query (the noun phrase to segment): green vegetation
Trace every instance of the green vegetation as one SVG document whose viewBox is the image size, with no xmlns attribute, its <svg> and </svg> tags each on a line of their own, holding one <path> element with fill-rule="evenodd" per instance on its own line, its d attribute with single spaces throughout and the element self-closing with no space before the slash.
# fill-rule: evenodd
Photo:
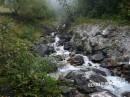
<svg viewBox="0 0 130 97">
<path fill-rule="evenodd" d="M 37 42 L 43 31 L 44 30 L 40 28 L 42 24 L 49 25 L 49 27 L 52 23 L 52 21 L 50 21 L 55 19 L 55 15 L 51 8 L 50 9 L 47 5 L 47 0 L 0 0 L 0 96 L 16 95 L 14 96 L 17 97 L 59 97 L 60 93 L 59 87 L 58 86 L 58 82 L 54 79 L 48 76 L 47 74 L 53 72 L 57 69 L 56 64 L 54 64 L 50 58 L 41 57 L 31 50 L 31 48 L 35 42 Z M 129 20 L 130 18 L 130 1 L 128 0 L 76 0 L 79 1 L 72 4 L 73 5 L 68 5 L 67 0 L 59 0 L 61 4 L 66 10 L 67 16 L 67 20 L 66 17 L 62 18 L 70 22 L 71 20 L 75 20 L 74 25 L 76 24 L 87 23 L 101 23 L 108 24 L 112 23 L 117 24 L 130 24 Z"/>
<path fill-rule="evenodd" d="M 78 0 L 79 4 L 78 8 L 79 6 L 79 10 L 81 14 L 81 15 L 91 17 L 101 17 L 105 15 L 109 15 L 110 16 L 111 15 L 118 14 L 119 10 L 119 8 L 120 0 Z"/>
<path fill-rule="evenodd" d="M 64 8 L 67 12 L 69 19 L 68 19 L 69 21 L 73 20 L 76 21 L 72 24 L 89 23 L 96 23 L 94 22 L 98 23 L 101 22 L 99 23 L 104 23 L 105 25 L 105 22 L 113 24 L 125 25 L 130 24 L 130 20 L 129 22 L 130 16 L 130 1 L 128 0 L 74 0 L 72 5 L 70 6 L 67 2 L 67 0 L 59 0 L 59 1 Z"/>
<path fill-rule="evenodd" d="M 100 19 L 94 18 L 83 17 L 79 17 L 75 19 L 75 21 L 72 26 L 83 24 L 99 24 L 99 23 L 103 25 L 111 25 L 109 24 L 114 25 L 118 25 L 120 26 L 123 25 L 121 26 L 126 25 L 130 25 L 130 22 L 129 21 L 125 19 L 121 19 L 116 17 L 113 17 L 109 18 L 111 17 L 107 18 L 98 18 Z"/>
<path fill-rule="evenodd" d="M 47 73 L 53 72 L 57 69 L 55 64 L 48 58 L 41 57 L 35 53 L 30 50 L 34 43 L 39 40 L 40 35 L 41 37 L 41 32 L 43 32 L 40 25 L 44 22 L 41 21 L 47 21 L 44 23 L 49 24 L 47 20 L 52 18 L 50 17 L 55 15 L 51 11 L 51 10 L 47 5 L 45 0 L 11 0 L 13 1 L 5 0 L 0 0 L 0 6 L 1 4 L 0 11 L 0 96 L 8 96 L 13 95 L 16 97 L 57 97 L 60 95 L 60 91 L 57 84 L 57 81 L 56 81 L 48 76 Z"/>
<path fill-rule="evenodd" d="M 33 18 L 44 18 L 42 17 L 46 18 L 51 17 L 53 12 L 51 10 L 47 5 L 46 0 L 0 0 L 0 5 L 1 5 L 6 8 L 9 8 L 11 12 L 15 14 L 15 15 L 19 15 L 20 17 L 32 19 Z"/>
<path fill-rule="evenodd" d="M 5 8 L 1 6 L 0 8 L 0 12 L 3 13 L 10 13 L 10 12 L 9 8 Z"/>
<path fill-rule="evenodd" d="M 120 20 L 121 18 L 128 19 L 129 15 L 129 7 L 130 1 L 128 0 L 77 0 L 78 2 L 78 14 L 81 14 L 79 15 L 84 16 L 92 18 L 102 18 L 107 17 L 105 18 L 116 16 L 118 19 L 120 16 Z"/>
<path fill-rule="evenodd" d="M 46 58 L 41 57 L 34 53 L 29 50 L 33 44 L 34 41 L 36 41 L 40 34 L 41 33 L 38 34 L 38 31 L 40 32 L 40 28 L 35 29 L 35 25 L 30 24 L 26 24 L 26 25 L 21 22 L 17 23 L 18 22 L 8 17 L 1 17 L 2 19 L 0 22 L 0 86 L 4 86 L 6 89 L 8 85 L 8 88 L 11 88 L 10 92 L 15 94 L 14 95 L 17 97 L 58 97 L 60 90 L 58 89 L 57 82 L 53 79 L 47 76 L 47 73 L 52 72 L 56 70 L 56 65 L 53 65 L 53 62 L 52 62 Z M 0 91 L 0 95 L 3 96 L 7 96 L 9 95 L 7 91 Z M 34 34 L 36 33 L 39 35 Z"/>
</svg>

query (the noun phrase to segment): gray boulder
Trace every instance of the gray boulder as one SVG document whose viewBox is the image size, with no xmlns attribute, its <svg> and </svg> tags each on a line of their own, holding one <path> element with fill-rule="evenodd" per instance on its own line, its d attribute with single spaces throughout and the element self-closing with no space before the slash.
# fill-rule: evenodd
<svg viewBox="0 0 130 97">
<path fill-rule="evenodd" d="M 62 95 L 65 97 L 85 97 L 85 95 L 84 95 L 78 91 L 78 90 L 71 87 L 63 86 L 61 87 L 63 88 L 59 88 L 62 90 Z"/>
<path fill-rule="evenodd" d="M 79 90 L 83 92 L 81 93 L 89 93 L 87 94 L 91 93 L 96 92 L 101 90 L 101 87 L 99 86 L 94 86 L 92 82 L 98 83 L 99 82 L 106 82 L 106 80 L 103 76 L 97 75 L 93 74 L 95 75 L 92 74 L 92 75 L 89 74 L 91 73 L 86 71 L 86 73 L 81 71 L 73 71 L 69 73 L 68 73 L 65 78 L 67 79 L 74 80 L 74 83 L 78 89 Z M 89 85 L 92 84 L 92 86 Z"/>
<path fill-rule="evenodd" d="M 122 97 L 130 97 L 130 92 L 124 92 L 126 93 L 122 93 Z"/>
<path fill-rule="evenodd" d="M 83 65 L 84 64 L 84 60 L 83 56 L 79 55 L 73 55 L 75 56 L 70 56 L 70 57 L 67 61 L 72 65 L 77 65 L 75 66 Z"/>
<path fill-rule="evenodd" d="M 49 55 L 50 54 L 54 52 L 54 48 L 51 46 L 49 46 L 45 44 L 38 44 L 34 46 L 34 51 L 35 51 L 41 56 Z"/>
<path fill-rule="evenodd" d="M 102 53 L 99 53 L 95 54 L 91 56 L 91 60 L 94 62 L 101 62 L 105 57 Z"/>
</svg>

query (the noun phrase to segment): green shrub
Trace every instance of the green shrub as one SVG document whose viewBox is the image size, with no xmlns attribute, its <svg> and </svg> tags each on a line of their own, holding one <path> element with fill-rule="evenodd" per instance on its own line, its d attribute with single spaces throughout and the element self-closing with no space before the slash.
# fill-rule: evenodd
<svg viewBox="0 0 130 97">
<path fill-rule="evenodd" d="M 27 40 L 33 42 L 37 40 L 37 39 L 40 35 L 41 34 L 39 29 L 34 25 L 28 24 L 22 24 L 23 27 L 21 31 L 19 31 L 18 36 L 20 38 L 24 40 Z"/>
<path fill-rule="evenodd" d="M 51 61 L 49 61 L 45 58 L 43 58 L 37 55 L 32 53 L 29 49 L 31 46 L 32 45 L 31 42 L 26 39 L 21 38 L 17 37 L 11 28 L 12 26 L 12 24 L 4 22 L 5 23 L 0 24 L 0 79 L 0 85 L 4 86 L 8 85 L 12 90 L 14 93 L 16 97 L 58 97 L 58 96 L 60 92 L 58 88 L 57 82 L 53 79 L 48 76 L 47 77 L 47 73 L 53 72 L 56 68 Z M 3 94 L 1 93 L 0 93 L 1 96 Z"/>
<path fill-rule="evenodd" d="M 47 4 L 46 0 L 2 0 L 0 1 L 2 6 L 3 3 L 4 6 L 8 8 L 14 13 L 22 17 L 27 18 L 38 18 L 47 17 L 52 15 L 50 11 L 51 11 L 50 9 L 47 5 Z"/>
</svg>

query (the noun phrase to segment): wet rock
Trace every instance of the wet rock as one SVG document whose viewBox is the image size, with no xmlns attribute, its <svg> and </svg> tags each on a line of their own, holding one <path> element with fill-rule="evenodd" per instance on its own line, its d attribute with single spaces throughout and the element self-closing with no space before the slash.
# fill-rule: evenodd
<svg viewBox="0 0 130 97">
<path fill-rule="evenodd" d="M 112 71 L 113 75 L 119 76 L 125 78 L 129 83 L 130 81 L 130 70 L 129 57 L 127 56 L 120 56 L 122 57 L 117 57 L 109 58 L 105 59 L 104 64 L 105 65 L 100 65 L 104 68 L 106 68 Z"/>
<path fill-rule="evenodd" d="M 103 49 L 109 45 L 111 45 L 109 43 L 105 44 L 107 40 L 108 39 L 103 38 L 101 35 L 97 35 L 99 36 L 89 38 L 89 40 L 91 44 L 91 46 L 94 48 L 92 48 L 94 51 L 101 50 Z"/>
<path fill-rule="evenodd" d="M 105 57 L 104 62 L 107 66 L 111 66 L 115 67 L 118 66 L 116 67 L 120 66 L 119 67 L 122 65 L 129 64 L 129 60 L 126 61 L 126 60 L 123 56 L 119 57 L 112 56 L 111 58 L 106 58 Z"/>
<path fill-rule="evenodd" d="M 85 40 L 87 41 L 84 41 L 83 46 L 84 44 L 84 48 L 83 48 L 87 54 L 91 54 L 93 49 L 93 46 L 92 48 L 91 44 L 89 40 Z"/>
<path fill-rule="evenodd" d="M 84 78 L 84 73 L 82 72 L 71 72 L 65 77 L 68 79 L 74 80 L 74 84 L 77 85 L 77 88 L 84 93 L 91 93 L 96 91 L 96 88 L 92 87 L 90 87 L 87 85 L 91 82 L 85 77 Z"/>
<path fill-rule="evenodd" d="M 129 55 L 125 55 L 121 57 L 118 59 L 118 64 L 121 64 L 128 65 L 130 60 L 130 56 Z"/>
<path fill-rule="evenodd" d="M 102 35 L 107 38 L 107 37 L 111 37 L 114 36 L 114 35 L 116 31 L 116 27 L 112 26 L 110 26 L 106 27 L 102 32 L 101 35 Z"/>
<path fill-rule="evenodd" d="M 74 79 L 76 86 L 77 84 L 77 88 L 81 91 L 85 93 L 89 93 L 96 92 L 98 90 L 94 87 L 91 87 L 89 86 L 90 82 L 90 80 L 83 76 L 79 75 L 77 77 L 76 75 L 75 81 Z"/>
<path fill-rule="evenodd" d="M 34 46 L 34 51 L 35 51 L 40 55 L 42 56 L 49 55 L 49 54 L 54 52 L 54 48 L 51 46 L 50 46 L 43 44 L 38 44 Z"/>
<path fill-rule="evenodd" d="M 67 87 L 64 86 L 62 89 L 62 95 L 65 97 L 86 97 L 82 94 L 77 90 L 73 88 Z"/>
<path fill-rule="evenodd" d="M 54 43 L 55 42 L 55 38 L 51 36 L 43 36 L 45 37 L 41 37 L 39 40 L 39 43 L 44 44 Z"/>
<path fill-rule="evenodd" d="M 76 53 L 80 53 L 84 52 L 84 46 L 87 46 L 85 45 L 84 44 L 82 40 L 82 36 L 81 38 L 78 34 L 74 34 L 73 39 L 72 37 L 71 42 L 75 48 Z"/>
<path fill-rule="evenodd" d="M 92 72 L 85 72 L 87 73 L 80 71 L 76 72 L 78 71 L 75 71 L 71 72 L 64 78 L 74 80 L 74 86 L 75 84 L 79 91 L 81 91 L 83 93 L 91 93 L 96 92 L 102 89 L 100 88 L 102 87 L 96 86 L 94 86 L 92 82 L 100 82 L 104 81 L 102 82 L 106 81 L 102 76 L 98 76 L 98 78 L 96 77 L 95 79 L 92 75 L 91 77 L 90 74 Z M 92 84 L 92 86 L 89 85 Z M 97 76 L 96 74 L 95 76 Z"/>
<path fill-rule="evenodd" d="M 79 55 L 75 55 L 73 56 L 72 56 L 67 60 L 69 64 L 70 63 L 72 65 L 77 65 L 75 66 L 83 65 L 84 64 L 84 60 L 83 56 Z"/>
<path fill-rule="evenodd" d="M 53 27 L 48 26 L 46 25 L 42 25 L 41 27 L 43 30 L 43 34 L 42 32 L 43 36 L 43 37 L 48 35 L 49 36 L 54 32 L 57 30 Z"/>
<path fill-rule="evenodd" d="M 77 46 L 76 49 L 76 53 L 79 54 L 83 54 L 84 52 L 83 46 Z"/>
<path fill-rule="evenodd" d="M 126 92 L 122 94 L 122 97 L 130 97 L 130 92 Z"/>
<path fill-rule="evenodd" d="M 51 36 L 49 36 L 45 38 L 47 42 L 45 43 L 54 43 L 55 42 L 55 38 Z"/>
<path fill-rule="evenodd" d="M 72 71 L 68 73 L 65 77 L 67 79 L 71 79 L 72 80 L 76 79 L 77 74 L 78 75 L 82 75 L 80 76 L 84 75 L 84 72 L 80 71 Z"/>
<path fill-rule="evenodd" d="M 111 58 L 113 56 L 117 57 L 121 56 L 126 53 L 126 54 L 130 55 L 130 34 L 127 33 L 130 33 L 130 30 L 128 26 L 121 27 L 119 26 L 108 25 L 106 26 L 98 24 L 83 24 L 74 28 L 74 36 L 72 40 L 73 40 L 73 45 L 74 43 L 77 48 L 78 46 L 82 48 L 82 52 L 86 52 L 84 53 L 87 54 L 91 55 L 96 52 L 99 51 L 104 52 L 105 57 L 109 57 Z"/>
<path fill-rule="evenodd" d="M 114 74 L 115 75 L 123 77 L 128 81 L 130 82 L 130 70 L 129 72 L 130 69 L 129 58 L 130 57 L 125 55 L 120 57 L 106 58 L 104 61 L 104 65 L 100 65 L 104 68 L 106 68 L 112 71 Z"/>
<path fill-rule="evenodd" d="M 111 58 L 107 58 L 104 60 L 104 64 L 105 63 L 107 68 L 110 69 L 115 69 L 117 67 L 122 67 L 122 63 L 121 65 L 117 58 L 113 57 Z"/>
<path fill-rule="evenodd" d="M 90 94 L 90 97 L 117 97 L 111 93 L 107 91 L 101 91 L 103 92 L 98 92 Z"/>
<path fill-rule="evenodd" d="M 93 71 L 97 74 L 99 75 L 106 76 L 106 73 L 105 72 L 98 69 L 94 69 L 93 67 L 92 71 Z"/>
<path fill-rule="evenodd" d="M 129 83 L 130 81 L 130 65 L 128 64 L 129 65 L 125 65 L 124 64 L 123 69 L 121 73 L 122 77 L 124 77 Z"/>
<path fill-rule="evenodd" d="M 92 56 L 91 55 L 91 60 L 94 62 L 100 62 L 106 57 L 101 53 L 97 53 L 99 54 L 96 54 Z"/>
<path fill-rule="evenodd" d="M 91 80 L 97 83 L 103 82 L 107 82 L 107 80 L 102 76 L 95 74 L 97 75 L 92 75 L 90 76 L 90 80 Z"/>
<path fill-rule="evenodd" d="M 70 42 L 66 42 L 65 44 L 64 42 L 64 49 L 66 50 L 73 51 L 74 49 L 74 44 Z"/>
<path fill-rule="evenodd" d="M 65 43 L 70 41 L 72 37 L 73 36 L 69 33 L 61 33 L 57 35 L 60 39 L 58 43 L 59 46 L 63 46 Z"/>
<path fill-rule="evenodd" d="M 57 45 L 59 46 L 63 46 L 65 42 L 65 41 L 66 40 L 63 39 L 59 40 Z"/>
<path fill-rule="evenodd" d="M 54 57 L 55 60 L 58 61 L 63 61 L 64 59 L 64 57 L 60 55 L 55 55 L 57 56 L 51 56 Z"/>
<path fill-rule="evenodd" d="M 56 52 L 54 51 L 54 47 L 52 46 L 48 46 L 48 51 L 46 53 L 48 54 Z"/>
</svg>

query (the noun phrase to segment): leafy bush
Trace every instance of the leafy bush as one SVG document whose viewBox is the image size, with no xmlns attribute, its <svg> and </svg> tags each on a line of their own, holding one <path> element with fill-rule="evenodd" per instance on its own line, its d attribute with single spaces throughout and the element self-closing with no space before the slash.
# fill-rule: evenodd
<svg viewBox="0 0 130 97">
<path fill-rule="evenodd" d="M 28 24 L 21 24 L 22 27 L 20 28 L 18 28 L 18 30 L 21 29 L 17 35 L 18 35 L 18 37 L 24 40 L 27 40 L 32 42 L 36 41 L 39 36 L 40 38 L 40 33 L 41 35 L 40 30 L 36 25 Z"/>
<path fill-rule="evenodd" d="M 51 16 L 50 13 L 51 15 L 50 9 L 47 5 L 47 4 L 46 0 L 1 0 L 0 2 L 6 7 L 8 8 L 14 13 L 22 17 L 27 18 L 38 18 Z"/>
<path fill-rule="evenodd" d="M 82 15 L 90 17 L 100 17 L 105 14 L 107 14 L 109 16 L 117 14 L 120 12 L 120 8 L 119 8 L 121 1 L 122 0 L 78 0 L 79 4 L 78 9 L 79 7 L 79 13 Z"/>
<path fill-rule="evenodd" d="M 52 63 L 50 62 L 48 62 L 48 60 L 37 55 L 32 53 L 29 49 L 31 46 L 32 45 L 31 42 L 25 39 L 22 39 L 18 37 L 11 31 L 15 31 L 11 29 L 12 25 L 11 23 L 5 22 L 1 24 L 0 25 L 0 79 L 0 86 L 4 86 L 6 89 L 8 85 L 11 89 L 11 90 L 16 97 L 58 97 L 60 92 L 57 85 L 57 82 L 53 79 L 48 76 L 47 77 L 47 73 L 54 71 L 56 68 L 51 67 Z M 0 87 L 0 95 L 4 95 L 7 96 L 8 94 L 7 90 L 6 92 L 5 90 L 6 94 L 3 94 Z"/>
</svg>

